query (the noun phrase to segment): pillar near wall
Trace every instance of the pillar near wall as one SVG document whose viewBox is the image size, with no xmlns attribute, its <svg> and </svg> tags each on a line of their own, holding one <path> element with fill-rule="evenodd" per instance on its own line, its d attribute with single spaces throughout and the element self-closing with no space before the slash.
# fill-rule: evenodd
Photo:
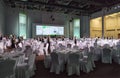
<svg viewBox="0 0 120 78">
<path fill-rule="evenodd" d="M 104 38 L 104 20 L 105 10 L 103 8 L 102 15 L 102 38 Z"/>
</svg>

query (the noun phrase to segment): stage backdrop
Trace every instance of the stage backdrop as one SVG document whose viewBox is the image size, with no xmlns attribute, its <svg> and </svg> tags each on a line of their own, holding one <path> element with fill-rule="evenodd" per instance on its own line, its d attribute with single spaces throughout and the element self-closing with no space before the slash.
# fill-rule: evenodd
<svg viewBox="0 0 120 78">
<path fill-rule="evenodd" d="M 51 25 L 37 24 L 33 24 L 32 29 L 32 35 L 33 37 L 38 36 L 45 36 L 49 35 L 52 36 L 56 35 L 60 36 L 64 36 L 64 27 L 63 26 L 55 25 Z"/>
</svg>

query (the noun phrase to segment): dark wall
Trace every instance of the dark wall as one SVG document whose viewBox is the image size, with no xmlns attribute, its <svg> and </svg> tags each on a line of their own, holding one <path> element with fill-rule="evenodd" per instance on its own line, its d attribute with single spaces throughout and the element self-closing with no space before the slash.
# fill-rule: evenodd
<svg viewBox="0 0 120 78">
<path fill-rule="evenodd" d="M 35 23 L 42 24 L 46 24 L 59 25 L 64 26 L 65 30 L 65 37 L 69 37 L 69 20 L 72 18 L 80 18 L 80 16 L 68 15 L 60 13 L 46 12 L 35 10 L 24 10 L 26 9 L 22 10 L 24 9 L 12 8 L 6 7 L 6 12 L 5 16 L 6 22 L 5 29 L 6 27 L 5 32 L 7 34 L 14 34 L 18 36 L 19 34 L 19 23 L 18 25 L 19 17 L 19 13 L 22 12 L 26 13 L 27 17 L 27 38 L 33 37 L 32 36 L 32 30 L 33 32 L 32 25 Z M 51 19 L 51 15 L 54 19 L 54 20 Z"/>
<path fill-rule="evenodd" d="M 90 19 L 102 16 L 102 15 L 106 15 L 111 14 L 116 12 L 120 12 L 120 8 L 115 9 L 114 7 L 109 9 L 105 8 L 101 11 L 94 13 L 89 17 L 90 16 L 77 16 L 65 14 L 59 13 L 45 12 L 41 11 L 43 12 L 36 10 L 32 10 L 20 9 L 16 8 L 4 7 L 3 2 L 1 2 L 1 0 L 0 1 L 0 33 L 4 33 L 5 30 L 5 34 L 12 34 L 19 35 L 19 23 L 18 25 L 19 17 L 19 13 L 21 12 L 25 12 L 27 15 L 27 38 L 32 37 L 32 24 L 36 23 L 43 24 L 61 25 L 63 25 L 65 29 L 65 37 L 69 37 L 70 35 L 69 36 L 70 31 L 72 33 L 74 32 L 69 30 L 70 28 L 69 29 L 70 25 L 70 22 L 71 18 L 80 18 L 80 29 L 81 37 L 87 36 L 88 38 L 90 34 Z M 55 20 L 54 21 L 50 18 L 52 14 L 52 16 L 53 16 Z"/>
<path fill-rule="evenodd" d="M 81 37 L 89 37 L 90 35 L 90 21 L 89 16 L 81 16 L 80 21 L 81 30 L 80 28 L 81 33 Z"/>
<path fill-rule="evenodd" d="M 5 20 L 6 24 L 5 22 L 5 34 L 9 35 L 7 34 L 13 34 L 18 35 L 19 34 L 18 30 L 18 26 L 19 12 L 15 9 L 9 9 L 6 7 Z"/>
<path fill-rule="evenodd" d="M 5 22 L 5 18 L 4 20 L 5 15 L 3 14 L 5 14 L 4 7 L 4 2 L 3 4 L 2 0 L 0 0 L 0 34 L 4 34 L 4 30 Z"/>
</svg>

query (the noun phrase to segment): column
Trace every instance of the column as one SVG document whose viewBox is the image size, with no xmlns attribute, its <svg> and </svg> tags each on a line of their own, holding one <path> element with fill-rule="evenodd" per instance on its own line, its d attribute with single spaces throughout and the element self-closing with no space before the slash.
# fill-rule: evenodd
<svg viewBox="0 0 120 78">
<path fill-rule="evenodd" d="M 105 10 L 102 10 L 102 38 L 104 38 L 104 16 Z"/>
</svg>

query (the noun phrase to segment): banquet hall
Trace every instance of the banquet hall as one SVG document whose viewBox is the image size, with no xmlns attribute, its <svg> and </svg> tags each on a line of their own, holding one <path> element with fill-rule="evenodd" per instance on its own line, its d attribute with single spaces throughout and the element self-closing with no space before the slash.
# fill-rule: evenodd
<svg viewBox="0 0 120 78">
<path fill-rule="evenodd" d="M 120 0 L 0 0 L 0 78 L 120 78 L 120 20 Z"/>
</svg>

